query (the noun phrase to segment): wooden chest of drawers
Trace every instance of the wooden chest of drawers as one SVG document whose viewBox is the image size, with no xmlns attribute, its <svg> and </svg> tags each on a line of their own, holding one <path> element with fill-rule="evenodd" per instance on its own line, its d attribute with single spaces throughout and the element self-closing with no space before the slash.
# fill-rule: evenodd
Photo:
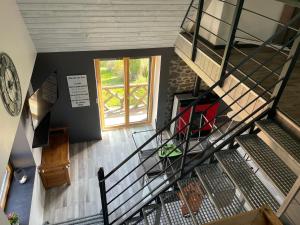
<svg viewBox="0 0 300 225">
<path fill-rule="evenodd" d="M 69 139 L 66 128 L 58 128 L 60 129 L 51 130 L 49 138 L 49 146 L 43 148 L 42 153 L 41 165 L 39 167 L 39 171 L 43 184 L 46 189 L 53 187 L 59 186 L 65 184 L 70 184 L 70 170 L 69 147 Z"/>
</svg>

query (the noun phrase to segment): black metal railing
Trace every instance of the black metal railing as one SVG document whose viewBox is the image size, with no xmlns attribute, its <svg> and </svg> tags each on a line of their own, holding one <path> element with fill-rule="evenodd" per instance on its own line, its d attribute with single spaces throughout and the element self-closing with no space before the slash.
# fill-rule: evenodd
<svg viewBox="0 0 300 225">
<path fill-rule="evenodd" d="M 241 16 L 242 12 L 247 12 L 262 18 L 264 19 L 262 23 L 266 20 L 272 21 L 282 27 L 284 31 L 289 30 L 296 32 L 298 29 L 290 25 L 288 26 L 270 17 L 261 14 L 247 8 L 243 7 L 245 1 L 238 0 L 236 4 L 224 1 L 216 0 L 212 1 L 225 3 L 229 5 L 234 8 L 234 12 L 232 16 L 231 21 L 227 21 L 221 18 L 219 18 L 204 10 L 203 9 L 203 2 L 207 2 L 204 0 L 199 1 L 192 0 L 188 9 L 188 11 L 182 22 L 181 27 L 182 31 L 183 31 L 192 38 L 193 42 L 191 54 L 191 60 L 194 61 L 196 56 L 197 46 L 197 42 L 202 41 L 204 38 L 199 34 L 199 28 L 205 31 L 214 36 L 224 44 L 224 51 L 222 55 L 218 54 L 215 50 L 208 46 L 203 43 L 207 49 L 221 59 L 221 68 L 219 76 L 220 78 L 224 75 L 224 71 L 229 68 L 228 66 L 232 67 L 233 66 L 229 61 L 229 57 L 233 49 L 244 56 L 247 56 L 247 54 L 237 47 L 235 45 L 236 41 L 244 39 L 247 44 L 247 40 L 250 41 L 256 40 L 258 43 L 256 44 L 265 44 L 265 47 L 269 47 L 277 51 L 279 47 L 272 43 L 266 43 L 266 41 L 256 35 L 252 34 L 248 31 L 241 27 L 239 27 L 239 19 Z M 206 15 L 215 20 L 227 26 L 226 28 L 229 29 L 227 37 L 220 36 L 220 35 L 213 32 L 207 27 L 201 23 L 201 19 L 197 19 L 197 18 Z M 254 58 L 249 59 L 257 64 L 260 64 L 259 60 Z M 288 56 L 287 52 L 283 50 L 280 51 L 283 56 Z M 242 34 L 246 35 L 252 38 L 252 40 L 241 36 Z M 270 71 L 270 69 L 263 64 L 263 68 Z M 239 73 L 245 75 L 244 71 L 238 70 Z M 194 16 L 192 15 L 197 15 L 196 19 L 190 18 Z M 235 35 L 239 31 L 240 36 Z M 196 27 L 197 29 L 190 29 Z M 275 74 L 279 76 L 276 72 Z"/>
<path fill-rule="evenodd" d="M 272 35 L 266 40 L 260 40 L 263 42 L 250 54 L 243 54 L 244 56 L 239 63 L 234 65 L 229 61 L 233 50 L 239 49 L 235 46 L 236 30 L 242 31 L 238 26 L 239 18 L 243 9 L 243 1 L 238 0 L 236 5 L 225 1 L 217 0 L 229 4 L 236 9 L 231 23 L 226 22 L 231 28 L 227 39 L 222 37 L 226 43 L 224 54 L 222 58 L 220 73 L 220 79 L 175 117 L 138 148 L 106 175 L 104 173 L 104 169 L 100 168 L 98 175 L 104 221 L 105 225 L 119 223 L 141 211 L 144 206 L 156 200 L 159 194 L 173 187 L 177 181 L 190 172 L 196 167 L 212 156 L 216 152 L 228 145 L 233 143 L 234 137 L 241 134 L 247 130 L 252 128 L 254 122 L 270 114 L 276 107 L 297 60 L 299 53 L 299 36 L 298 29 L 296 34 L 281 46 L 274 46 L 273 40 L 292 26 L 300 17 L 300 15 L 295 16 L 288 24 L 279 23 L 281 27 Z M 196 143 L 191 145 L 191 139 L 194 111 L 196 105 L 205 97 L 213 92 L 215 88 L 221 87 L 228 78 L 233 74 L 240 71 L 243 66 L 250 61 L 255 62 L 255 66 L 249 72 L 242 71 L 243 77 L 234 85 L 229 88 L 204 111 L 204 114 L 215 105 L 221 102 L 232 93 L 237 90 L 240 85 L 250 80 L 252 83 L 248 86 L 248 90 L 242 93 L 217 114 L 222 116 L 231 108 L 235 107 L 235 113 L 226 119 L 214 129 L 206 136 L 200 139 L 196 139 Z M 203 11 L 204 0 L 198 1 L 198 6 L 194 5 L 195 1 L 193 0 L 190 5 L 181 26 L 183 30 L 192 37 L 192 51 L 189 57 L 193 62 L 196 58 L 198 49 L 196 44 L 200 41 L 199 30 L 202 26 L 201 23 L 201 15 L 210 13 Z M 126 171 L 123 170 L 135 158 L 153 141 L 167 131 L 172 124 L 176 126 L 183 115 L 191 110 L 189 122 L 181 127 L 177 127 L 172 135 L 158 146 L 145 158 Z M 166 163 L 166 159 L 178 148 L 184 153 L 173 161 L 169 161 L 159 173 L 152 177 L 148 183 L 144 184 L 139 183 L 153 168 L 162 163 Z M 166 155 L 166 158 L 161 158 L 147 169 L 143 169 L 143 165 L 149 162 L 153 156 L 154 156 L 169 143 L 175 143 L 176 147 Z M 220 132 L 231 120 L 239 115 L 243 119 L 238 122 L 231 128 L 214 140 L 210 139 L 216 132 Z M 263 90 L 256 97 L 241 105 L 240 101 L 244 98 L 259 86 Z M 254 58 L 267 47 L 271 48 L 275 51 L 263 61 Z M 188 157 L 193 150 L 207 141 L 209 143 L 204 150 L 200 151 L 196 154 Z M 187 20 L 195 25 L 194 33 L 188 32 L 184 28 Z M 274 66 L 271 67 L 273 60 L 279 55 L 283 55 L 287 58 Z M 199 126 L 199 130 L 203 129 L 206 125 L 214 126 L 214 119 L 206 120 Z M 151 184 L 167 173 L 167 178 L 158 184 L 154 185 L 154 189 L 149 191 Z M 274 82 L 265 89 L 262 85 L 269 77 L 274 77 Z M 266 69 L 266 73 L 258 79 L 252 79 L 258 72 L 262 68 Z M 246 109 L 259 101 L 264 102 L 257 107 L 254 106 L 252 111 L 248 112 Z M 192 9 L 196 10 L 196 20 L 189 18 L 190 12 Z M 115 173 L 120 173 L 123 177 L 117 180 L 113 179 Z M 180 134 L 184 134 L 184 138 L 178 139 Z M 205 46 L 212 51 L 213 51 L 209 46 Z M 293 45 L 290 49 L 287 47 Z M 196 163 L 191 166 L 192 162 Z"/>
</svg>

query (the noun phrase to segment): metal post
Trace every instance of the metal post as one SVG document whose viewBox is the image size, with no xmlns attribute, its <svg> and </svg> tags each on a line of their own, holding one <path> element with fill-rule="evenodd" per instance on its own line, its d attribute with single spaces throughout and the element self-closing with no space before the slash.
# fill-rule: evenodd
<svg viewBox="0 0 300 225">
<path fill-rule="evenodd" d="M 197 42 L 200 26 L 201 21 L 201 17 L 203 9 L 204 0 L 199 0 L 199 2 L 197 12 L 196 22 L 193 38 L 192 49 L 191 60 L 194 61 L 195 61 L 197 50 Z"/>
<path fill-rule="evenodd" d="M 180 177 L 181 177 L 184 171 L 185 164 L 187 153 L 189 149 L 189 146 L 190 138 L 192 134 L 192 126 L 194 118 L 195 111 L 195 107 L 197 106 L 192 106 L 191 109 L 191 113 L 190 115 L 188 128 L 186 133 L 185 142 L 186 140 L 185 147 L 183 153 L 182 161 L 181 162 L 181 166 Z"/>
<path fill-rule="evenodd" d="M 243 8 L 244 0 L 237 0 L 236 8 L 235 9 L 232 20 L 231 25 L 231 26 L 227 40 L 226 46 L 224 52 L 222 60 L 220 73 L 219 75 L 220 79 L 223 79 L 224 78 L 230 55 L 231 55 L 232 47 L 234 43 L 235 36 L 241 14 Z M 223 80 L 220 85 L 221 86 L 223 86 L 224 80 Z"/>
<path fill-rule="evenodd" d="M 105 180 L 102 178 L 106 177 L 104 175 L 104 170 L 102 166 L 98 171 L 98 177 L 100 192 L 102 208 L 103 218 L 104 225 L 109 225 L 109 220 L 107 204 L 106 191 Z"/>
<path fill-rule="evenodd" d="M 273 117 L 275 115 L 276 109 L 284 90 L 291 75 L 293 71 L 295 65 L 299 56 L 300 50 L 300 36 L 298 36 L 294 41 L 290 51 L 288 57 L 290 60 L 285 63 L 280 74 L 279 79 L 282 79 L 275 87 L 272 94 L 271 98 L 274 97 L 274 101 L 270 103 L 269 107 L 272 108 L 270 112 L 269 117 Z M 299 34 L 299 30 L 297 34 L 298 35 Z"/>
</svg>

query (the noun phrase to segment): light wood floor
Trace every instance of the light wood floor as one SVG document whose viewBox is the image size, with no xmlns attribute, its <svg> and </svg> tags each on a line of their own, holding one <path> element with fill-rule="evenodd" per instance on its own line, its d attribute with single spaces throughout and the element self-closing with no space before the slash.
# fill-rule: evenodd
<svg viewBox="0 0 300 225">
<path fill-rule="evenodd" d="M 100 195 L 97 177 L 97 172 L 100 167 L 104 167 L 106 174 L 110 171 L 120 162 L 127 157 L 130 153 L 136 149 L 131 136 L 133 132 L 152 128 L 149 126 L 143 126 L 132 128 L 107 131 L 102 133 L 103 140 L 97 141 L 78 143 L 70 145 L 71 173 L 71 185 L 67 186 L 49 189 L 46 193 L 44 221 L 55 223 L 67 220 L 91 215 L 99 213 L 101 209 Z M 120 170 L 109 179 L 107 185 L 109 187 L 117 180 L 124 176 L 126 171 L 136 165 L 139 160 L 135 157 Z M 114 208 L 120 201 L 125 199 L 128 195 L 134 193 L 141 183 L 137 183 L 127 194 L 122 195 L 122 199 L 118 199 L 111 207 Z M 151 132 L 138 135 L 138 146 L 145 141 L 151 136 Z M 137 175 L 135 172 L 131 177 L 125 180 L 118 188 L 121 192 L 123 187 L 129 184 Z M 116 194 L 116 190 L 115 192 L 110 194 Z"/>
</svg>

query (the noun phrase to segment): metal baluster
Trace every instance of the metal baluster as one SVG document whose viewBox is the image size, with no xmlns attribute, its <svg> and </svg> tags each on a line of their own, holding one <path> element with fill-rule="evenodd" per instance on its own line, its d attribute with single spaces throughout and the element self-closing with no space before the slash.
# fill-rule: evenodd
<svg viewBox="0 0 300 225">
<path fill-rule="evenodd" d="M 186 139 L 185 147 L 183 153 L 183 155 L 181 163 L 181 167 L 180 178 L 183 173 L 185 165 L 186 158 L 188 150 L 189 150 L 189 146 L 190 140 L 192 133 L 192 127 L 194 119 L 195 111 L 195 107 L 197 106 L 192 106 L 191 109 L 191 113 L 189 119 L 189 124 L 186 134 L 185 141 Z"/>
<path fill-rule="evenodd" d="M 106 189 L 104 175 L 104 169 L 102 166 L 98 171 L 98 177 L 100 192 L 102 208 L 103 218 L 104 225 L 109 225 L 109 220 L 107 204 Z"/>
<path fill-rule="evenodd" d="M 228 63 L 229 58 L 231 54 L 232 49 L 234 42 L 235 36 L 239 22 L 241 14 L 243 8 L 244 0 L 238 0 L 236 6 L 232 20 L 231 25 L 231 26 L 227 40 L 226 46 L 224 52 L 222 60 L 220 74 L 219 73 L 220 80 L 224 78 L 226 70 Z M 220 86 L 222 87 L 224 83 L 224 81 L 225 80 L 221 81 Z"/>
<path fill-rule="evenodd" d="M 187 18 L 189 12 L 193 4 L 194 0 L 192 0 L 188 8 L 188 10 L 187 10 L 183 20 L 180 27 L 183 28 L 184 23 L 186 18 Z"/>
<path fill-rule="evenodd" d="M 191 59 L 193 61 L 195 61 L 197 50 L 197 41 L 200 27 L 201 19 L 203 8 L 204 0 L 199 0 L 199 3 L 197 11 L 197 15 L 195 28 L 194 32 L 193 39 Z"/>
</svg>

